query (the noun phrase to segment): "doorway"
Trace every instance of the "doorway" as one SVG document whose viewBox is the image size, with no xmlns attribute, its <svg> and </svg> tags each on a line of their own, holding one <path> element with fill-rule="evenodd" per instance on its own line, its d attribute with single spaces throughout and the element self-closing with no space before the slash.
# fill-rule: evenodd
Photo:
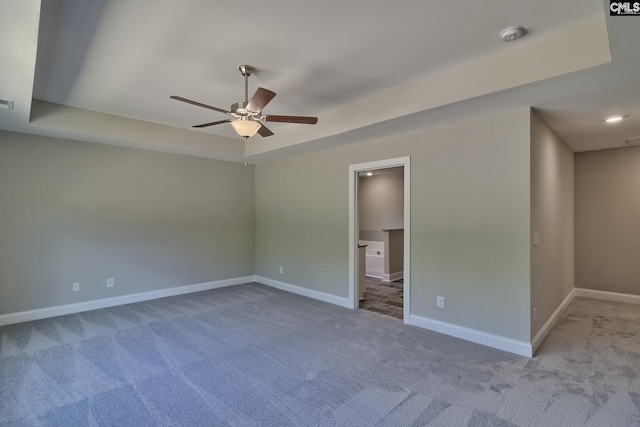
<svg viewBox="0 0 640 427">
<path fill-rule="evenodd" d="M 410 309 L 410 156 L 351 165 L 349 169 L 349 299 L 352 303 L 352 308 L 359 308 L 362 294 L 361 286 L 366 286 L 367 281 L 375 286 L 383 286 L 382 290 L 392 292 L 401 289 L 397 294 L 402 294 L 402 320 L 408 324 Z M 362 219 L 358 201 L 360 193 L 359 182 L 361 176 L 368 173 L 372 176 L 399 173 L 398 178 L 402 178 L 402 199 L 402 220 L 395 220 L 401 227 L 391 225 L 383 230 L 363 230 L 362 235 L 360 223 Z M 374 267 L 369 272 L 369 279 L 362 279 L 361 265 L 366 262 L 366 248 L 359 248 L 360 242 L 369 244 L 369 260 L 374 263 Z M 394 271 L 394 265 L 401 265 L 401 271 Z M 395 253 L 396 261 L 392 259 Z M 368 224 L 372 222 L 367 219 Z"/>
</svg>

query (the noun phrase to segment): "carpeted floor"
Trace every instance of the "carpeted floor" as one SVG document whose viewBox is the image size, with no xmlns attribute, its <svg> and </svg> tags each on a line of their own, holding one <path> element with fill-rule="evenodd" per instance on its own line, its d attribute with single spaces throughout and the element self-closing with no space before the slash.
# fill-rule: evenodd
<svg viewBox="0 0 640 427">
<path fill-rule="evenodd" d="M 386 316 L 363 310 L 350 310 L 251 283 L 233 287 L 8 326 L 0 328 L 0 426 L 201 426 L 224 425 L 251 426 L 414 426 L 640 426 L 640 307 L 576 298 L 563 321 L 552 332 L 532 360 L 406 325 Z"/>
</svg>

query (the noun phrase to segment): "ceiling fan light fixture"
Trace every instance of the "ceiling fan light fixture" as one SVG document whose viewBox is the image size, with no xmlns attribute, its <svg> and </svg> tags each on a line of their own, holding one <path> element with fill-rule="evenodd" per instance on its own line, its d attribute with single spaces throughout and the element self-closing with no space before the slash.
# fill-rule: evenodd
<svg viewBox="0 0 640 427">
<path fill-rule="evenodd" d="M 237 133 L 244 138 L 248 138 L 254 136 L 262 126 L 259 122 L 252 120 L 244 118 L 240 118 L 239 120 L 232 121 L 231 124 Z"/>
</svg>

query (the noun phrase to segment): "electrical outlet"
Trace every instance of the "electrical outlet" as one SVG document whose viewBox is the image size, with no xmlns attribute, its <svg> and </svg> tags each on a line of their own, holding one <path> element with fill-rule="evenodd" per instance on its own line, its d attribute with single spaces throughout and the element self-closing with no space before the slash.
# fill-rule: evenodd
<svg viewBox="0 0 640 427">
<path fill-rule="evenodd" d="M 535 308 L 533 308 L 533 321 L 536 322 L 537 320 L 537 309 Z"/>
<path fill-rule="evenodd" d="M 112 278 L 108 278 L 106 282 L 106 286 L 109 287 L 107 288 L 114 287 L 114 279 Z"/>
<path fill-rule="evenodd" d="M 74 283 L 73 282 L 72 291 L 75 292 L 79 292 L 80 288 L 80 283 L 78 282 Z"/>
<path fill-rule="evenodd" d="M 284 271 L 283 266 L 279 266 L 279 273 L 282 274 L 283 274 Z"/>
<path fill-rule="evenodd" d="M 440 308 L 444 308 L 444 297 L 440 296 L 437 296 L 437 307 Z"/>
<path fill-rule="evenodd" d="M 533 234 L 533 245 L 536 246 L 539 244 L 539 233 L 538 231 L 534 231 Z"/>
</svg>

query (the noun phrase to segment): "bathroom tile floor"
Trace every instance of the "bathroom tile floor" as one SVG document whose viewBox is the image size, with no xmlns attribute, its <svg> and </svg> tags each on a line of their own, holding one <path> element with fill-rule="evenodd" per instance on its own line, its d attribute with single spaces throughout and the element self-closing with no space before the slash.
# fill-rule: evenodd
<svg viewBox="0 0 640 427">
<path fill-rule="evenodd" d="M 386 315 L 399 319 L 403 319 L 403 280 L 392 282 L 386 282 L 380 279 L 373 278 L 366 276 L 366 288 L 364 294 L 364 299 L 360 301 L 359 308 L 380 313 Z"/>
</svg>

